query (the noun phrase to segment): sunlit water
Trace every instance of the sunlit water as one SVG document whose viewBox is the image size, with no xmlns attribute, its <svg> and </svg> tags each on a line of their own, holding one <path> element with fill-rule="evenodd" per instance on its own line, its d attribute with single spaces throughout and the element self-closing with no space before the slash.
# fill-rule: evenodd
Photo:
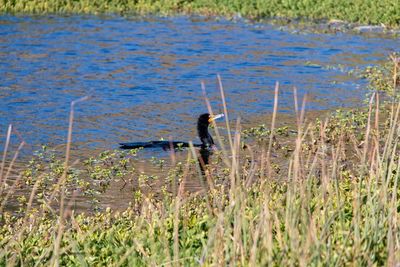
<svg viewBox="0 0 400 267">
<path fill-rule="evenodd" d="M 280 110 L 288 113 L 293 107 L 292 87 L 296 86 L 301 94 L 310 93 L 308 109 L 319 110 L 358 105 L 365 95 L 365 81 L 347 74 L 347 70 L 374 64 L 385 59 L 389 53 L 398 49 L 399 40 L 368 37 L 341 33 L 333 34 L 296 34 L 267 25 L 183 17 L 169 18 L 142 18 L 59 16 L 32 17 L 0 16 L 0 120 L 1 146 L 3 147 L 7 126 L 11 123 L 27 143 L 33 146 L 43 144 L 53 146 L 65 143 L 71 101 L 89 95 L 90 99 L 76 106 L 73 142 L 82 149 L 105 149 L 116 148 L 119 141 L 144 141 L 170 137 L 181 140 L 197 140 L 194 119 L 206 110 L 199 82 L 204 81 L 217 113 L 221 108 L 216 82 L 216 74 L 221 74 L 231 118 L 241 117 L 245 122 L 253 116 L 271 112 L 274 85 L 277 80 L 281 83 Z"/>
</svg>

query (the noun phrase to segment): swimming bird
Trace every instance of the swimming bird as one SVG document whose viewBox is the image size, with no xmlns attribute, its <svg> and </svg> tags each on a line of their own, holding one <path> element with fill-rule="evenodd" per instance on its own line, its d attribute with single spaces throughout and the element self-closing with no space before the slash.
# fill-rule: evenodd
<svg viewBox="0 0 400 267">
<path fill-rule="evenodd" d="M 201 144 L 193 144 L 194 147 L 199 147 L 203 150 L 208 150 L 212 149 L 214 145 L 214 141 L 212 137 L 208 131 L 208 128 L 211 122 L 215 120 L 224 116 L 224 114 L 219 114 L 212 117 L 209 113 L 205 113 L 200 115 L 197 121 L 197 131 Z M 147 142 L 138 142 L 124 143 L 120 143 L 120 148 L 123 149 L 148 148 L 155 148 L 170 149 L 171 147 L 176 148 L 190 147 L 188 142 L 174 141 L 149 141 Z"/>
</svg>

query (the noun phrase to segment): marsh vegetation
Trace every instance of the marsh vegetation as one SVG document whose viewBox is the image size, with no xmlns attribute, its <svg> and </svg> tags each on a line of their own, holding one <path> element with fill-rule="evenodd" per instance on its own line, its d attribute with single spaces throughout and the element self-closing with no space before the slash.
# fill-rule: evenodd
<svg viewBox="0 0 400 267">
<path fill-rule="evenodd" d="M 241 15 L 241 16 L 253 19 L 272 18 L 276 17 L 308 19 L 317 20 L 323 19 L 327 20 L 332 19 L 376 25 L 383 24 L 390 27 L 398 27 L 400 22 L 400 13 L 398 2 L 394 0 L 375 1 L 371 0 L 361 0 L 357 1 L 339 0 L 341 1 L 327 0 L 320 1 L 314 0 L 302 0 L 304 1 L 290 0 L 281 1 L 239 0 L 232 1 L 222 0 L 197 0 L 193 1 L 185 0 L 159 0 L 155 1 L 151 0 L 138 1 L 118 0 L 112 0 L 108 1 L 100 0 L 89 1 L 81 0 L 65 0 L 61 1 L 51 0 L 40 1 L 32 0 L 0 0 L 0 12 L 29 13 L 41 14 L 46 13 L 90 13 L 94 14 L 103 13 L 132 14 L 162 14 L 167 15 L 180 13 L 189 14 L 214 15 L 220 15 L 230 17 Z"/>
<path fill-rule="evenodd" d="M 397 100 L 400 59 L 393 54 L 389 68 L 378 70 L 370 69 L 367 74 L 372 80 L 371 86 L 383 85 L 370 93 L 365 109 L 338 111 L 325 118 L 308 121 L 305 106 L 308 99 L 297 99 L 295 90 L 295 118 L 297 122 L 293 128 L 277 126 L 280 85 L 276 84 L 273 114 L 270 122 L 250 129 L 241 129 L 240 120 L 225 125 L 232 134 L 224 136 L 215 128 L 216 140 L 220 150 L 215 153 L 205 171 L 201 173 L 194 147 L 182 152 L 185 158 L 179 161 L 174 152 L 169 159 L 151 159 L 152 164 L 163 170 L 158 176 L 136 170 L 135 158 L 140 156 L 141 150 L 103 152 L 99 155 L 79 162 L 72 162 L 69 155 L 73 125 L 73 109 L 77 102 L 71 105 L 69 136 L 65 156 L 62 160 L 43 148 L 16 177 L 10 177 L 20 150 L 12 156 L 6 148 L 12 133 L 8 133 L 0 174 L 1 197 L 0 260 L 1 265 L 115 266 L 182 265 L 227 265 L 232 264 L 257 266 L 264 265 L 287 266 L 330 265 L 334 266 L 353 265 L 394 265 L 400 261 L 399 201 L 400 145 L 399 133 L 400 107 Z M 99 195 L 118 179 L 132 186 L 130 205 L 126 210 L 116 211 L 108 208 L 88 213 L 77 212 L 73 207 L 79 195 L 87 194 L 95 207 Z M 185 184 L 197 180 L 201 188 L 194 192 L 185 191 Z M 19 209 L 8 210 L 7 204 L 17 196 Z M 221 96 L 224 100 L 224 91 L 220 83 Z"/>
</svg>

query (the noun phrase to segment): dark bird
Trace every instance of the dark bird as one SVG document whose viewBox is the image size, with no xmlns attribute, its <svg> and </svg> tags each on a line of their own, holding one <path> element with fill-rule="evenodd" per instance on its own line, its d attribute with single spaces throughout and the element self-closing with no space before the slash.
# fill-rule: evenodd
<svg viewBox="0 0 400 267">
<path fill-rule="evenodd" d="M 197 130 L 199 138 L 200 138 L 201 144 L 193 144 L 194 147 L 199 147 L 203 150 L 210 150 L 214 146 L 214 142 L 212 137 L 208 131 L 209 124 L 213 121 L 224 116 L 224 114 L 220 114 L 213 116 L 207 113 L 200 115 L 197 121 Z M 171 147 L 178 148 L 189 147 L 189 142 L 173 141 L 149 141 L 147 142 L 140 142 L 124 143 L 120 143 L 120 148 L 123 149 L 148 148 L 155 148 L 170 149 Z"/>
</svg>

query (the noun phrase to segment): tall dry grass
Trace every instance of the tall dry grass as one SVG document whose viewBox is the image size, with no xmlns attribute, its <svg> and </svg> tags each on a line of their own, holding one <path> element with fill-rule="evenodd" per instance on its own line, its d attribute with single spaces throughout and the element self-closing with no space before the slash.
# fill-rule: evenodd
<svg viewBox="0 0 400 267">
<path fill-rule="evenodd" d="M 199 168 L 197 152 L 192 145 L 185 161 L 179 164 L 171 152 L 171 172 L 177 187 L 158 198 L 139 192 L 132 194 L 132 206 L 123 212 L 104 211 L 93 215 L 77 214 L 67 207 L 65 195 L 70 167 L 69 152 L 72 140 L 73 104 L 72 104 L 64 169 L 48 199 L 39 208 L 32 205 L 41 180 L 40 176 L 33 185 L 23 216 L 15 216 L 3 210 L 7 201 L 13 194 L 21 175 L 10 184 L 6 163 L 8 143 L 11 137 L 11 126 L 8 131 L 1 169 L 2 226 L 0 232 L 0 265 L 48 266 L 90 266 L 94 265 L 131 266 L 231 265 L 246 266 L 301 266 L 320 265 L 339 266 L 396 265 L 400 263 L 399 198 L 398 184 L 400 171 L 399 147 L 399 122 L 400 104 L 394 103 L 388 106 L 381 103 L 378 92 L 372 95 L 365 114 L 359 119 L 351 116 L 344 118 L 332 116 L 322 121 L 306 122 L 305 97 L 300 108 L 295 88 L 296 134 L 289 137 L 292 149 L 283 164 L 278 143 L 280 137 L 275 123 L 279 119 L 278 108 L 279 84 L 276 84 L 273 114 L 268 138 L 244 144 L 239 118 L 231 135 L 230 124 L 226 124 L 229 134 L 223 138 L 217 126 L 215 130 L 220 150 L 216 152 L 210 165 Z M 198 179 L 203 185 L 203 192 L 188 194 L 185 190 L 185 183 L 190 179 Z M 393 89 L 397 87 L 399 59 L 394 57 Z M 226 119 L 228 114 L 221 78 L 217 77 Z M 213 113 L 203 85 L 203 90 L 209 112 Z M 18 151 L 7 168 L 12 168 Z"/>
</svg>

